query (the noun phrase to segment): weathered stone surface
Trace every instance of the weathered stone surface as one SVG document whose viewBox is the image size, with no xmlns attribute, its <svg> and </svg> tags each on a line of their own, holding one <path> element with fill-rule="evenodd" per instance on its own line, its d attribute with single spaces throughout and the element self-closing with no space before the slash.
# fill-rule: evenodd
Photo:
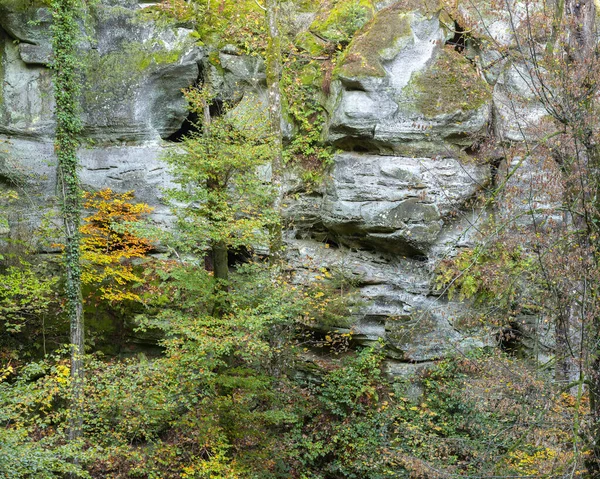
<svg viewBox="0 0 600 479">
<path fill-rule="evenodd" d="M 327 188 L 323 204 L 322 221 L 326 228 L 339 235 L 345 244 L 370 244 L 381 250 L 405 254 L 425 254 L 435 242 L 442 229 L 443 219 L 479 190 L 489 178 L 489 169 L 486 165 L 464 164 L 452 158 L 424 158 L 387 157 L 352 153 L 336 155 L 332 178 Z"/>
<path fill-rule="evenodd" d="M 41 6 L 41 3 L 35 2 L 28 3 L 14 0 L 2 0 L 0 3 L 0 28 L 4 29 L 12 38 L 27 43 L 38 45 L 49 45 L 51 42 L 50 32 L 51 14 L 48 8 Z"/>
<path fill-rule="evenodd" d="M 177 131 L 188 114 L 187 105 L 181 91 L 197 81 L 199 73 L 198 64 L 204 53 L 195 46 L 189 30 L 180 28 L 164 30 L 157 29 L 150 23 L 143 23 L 136 19 L 134 10 L 104 7 L 104 16 L 100 12 L 95 41 L 83 54 L 83 74 L 85 81 L 82 98 L 82 106 L 85 135 L 101 141 L 130 141 L 165 138 Z"/>
<path fill-rule="evenodd" d="M 50 64 L 52 56 L 52 49 L 49 44 L 36 45 L 25 43 L 21 43 L 18 45 L 19 55 L 22 61 L 28 64 L 41 65 L 46 65 Z"/>
<path fill-rule="evenodd" d="M 167 165 L 160 159 L 165 153 L 164 147 L 156 143 L 146 143 L 141 145 L 92 148 L 81 148 L 78 154 L 81 167 L 80 176 L 83 188 L 92 191 L 108 188 L 118 192 L 134 190 L 136 201 L 147 203 L 155 208 L 152 218 L 165 226 L 171 223 L 171 215 L 168 209 L 162 202 L 162 188 L 171 185 Z M 15 233 L 20 235 L 38 226 L 42 216 L 56 206 L 56 159 L 52 142 L 0 137 L 0 186 L 4 189 L 16 189 L 20 194 L 20 200 L 10 207 L 9 220 Z"/>
<path fill-rule="evenodd" d="M 386 148 L 401 152 L 403 143 L 428 142 L 430 150 L 436 147 L 441 152 L 445 143 L 467 146 L 472 142 L 470 136 L 482 132 L 490 119 L 491 91 L 466 58 L 450 49 L 441 47 L 449 36 L 441 25 L 437 13 L 425 14 L 417 10 L 408 12 L 398 4 L 380 11 L 366 29 L 354 39 L 337 73 L 341 86 L 329 126 L 329 140 L 345 148 L 351 149 L 356 145 L 368 145 L 370 149 Z"/>
<path fill-rule="evenodd" d="M 222 100 L 230 101 L 242 99 L 245 91 L 261 95 L 258 91 L 266 89 L 266 77 L 264 60 L 259 57 L 240 54 L 235 48 L 230 49 L 226 48 L 221 51 L 212 54 L 203 61 L 203 72 L 205 79 Z"/>
<path fill-rule="evenodd" d="M 35 65 L 26 65 L 21 59 L 18 46 L 0 32 L 0 134 L 9 134 L 18 136 L 46 137 L 51 135 L 54 129 L 53 112 L 54 104 L 51 71 L 41 66 Z"/>
<path fill-rule="evenodd" d="M 458 303 L 449 303 L 445 300 L 430 296 L 431 273 L 426 262 L 385 254 L 362 251 L 355 251 L 345 248 L 331 248 L 324 244 L 307 240 L 289 240 L 287 255 L 295 274 L 295 282 L 305 284 L 321 274 L 322 268 L 343 273 L 345 277 L 352 278 L 357 287 L 359 304 L 349 324 L 328 326 L 329 329 L 350 331 L 355 341 L 365 344 L 371 344 L 383 338 L 388 346 L 388 356 L 405 361 L 425 361 L 439 358 L 453 351 L 462 350 L 490 343 L 490 335 L 484 331 L 480 331 L 480 337 L 475 337 L 472 332 L 462 333 L 455 328 L 453 323 L 465 313 L 464 306 Z"/>
<path fill-rule="evenodd" d="M 188 29 L 158 27 L 151 21 L 139 19 L 137 3 L 124 0 L 118 2 L 97 4 L 91 9 L 79 55 L 82 78 L 82 118 L 85 136 L 101 142 L 128 141 L 140 141 L 167 137 L 179 129 L 188 112 L 181 90 L 196 83 L 199 73 L 198 64 L 204 53 L 196 47 Z M 37 137 L 51 137 L 53 132 L 53 96 L 50 71 L 46 67 L 51 57 L 49 30 L 50 17 L 46 9 L 31 7 L 23 4 L 3 2 L 4 16 L 0 15 L 0 24 L 8 36 L 0 30 L 0 109 L 0 133 Z M 17 46 L 12 42 L 15 38 L 23 42 Z"/>
<path fill-rule="evenodd" d="M 495 129 L 498 136 L 503 139 L 513 141 L 521 141 L 535 136 L 535 132 L 544 116 L 548 114 L 544 107 L 536 98 L 534 84 L 535 80 L 530 73 L 530 67 L 524 63 L 519 65 L 512 65 L 503 71 L 499 76 L 493 92 L 494 106 L 496 113 Z"/>
</svg>

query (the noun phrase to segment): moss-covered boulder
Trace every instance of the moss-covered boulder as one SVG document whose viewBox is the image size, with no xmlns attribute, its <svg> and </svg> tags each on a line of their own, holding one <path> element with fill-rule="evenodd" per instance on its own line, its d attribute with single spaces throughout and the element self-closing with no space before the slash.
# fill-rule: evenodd
<svg viewBox="0 0 600 479">
<path fill-rule="evenodd" d="M 323 2 L 319 11 L 309 30 L 319 38 L 330 42 L 339 43 L 349 43 L 356 31 L 363 27 L 373 17 L 375 10 L 372 0 L 328 0 Z"/>
<path fill-rule="evenodd" d="M 469 111 L 476 110 L 487 104 L 491 98 L 491 90 L 489 86 L 477 73 L 470 62 L 462 55 L 451 48 L 444 48 L 439 54 L 432 65 L 427 69 L 421 72 L 416 72 L 403 92 L 413 101 L 416 111 L 428 117 L 451 114 L 460 111 Z"/>
<path fill-rule="evenodd" d="M 432 7 L 412 10 L 402 1 L 379 12 L 352 41 L 342 62 L 336 70 L 336 77 L 340 84 L 329 126 L 329 139 L 344 149 L 356 148 L 405 154 L 410 150 L 417 154 L 430 154 L 447 152 L 449 147 L 463 148 L 471 144 L 473 136 L 484 130 L 490 117 L 491 91 L 473 63 L 450 47 L 444 46 L 454 33 L 445 26 L 445 13 Z"/>
<path fill-rule="evenodd" d="M 350 81 L 357 78 L 370 77 L 385 77 L 387 73 L 382 63 L 391 60 L 405 47 L 414 42 L 410 23 L 411 17 L 399 4 L 381 11 L 366 29 L 357 35 L 336 73 L 338 77 Z"/>
</svg>

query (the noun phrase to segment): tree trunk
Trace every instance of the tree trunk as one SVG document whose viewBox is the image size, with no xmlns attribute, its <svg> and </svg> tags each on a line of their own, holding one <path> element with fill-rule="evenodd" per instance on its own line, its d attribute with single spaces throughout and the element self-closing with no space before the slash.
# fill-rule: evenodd
<svg viewBox="0 0 600 479">
<path fill-rule="evenodd" d="M 81 284 L 80 253 L 81 191 L 78 174 L 77 149 L 79 145 L 78 135 L 81 130 L 79 111 L 80 78 L 76 70 L 77 60 L 77 44 L 79 33 L 77 18 L 80 7 L 78 0 L 54 0 L 51 4 L 53 22 L 51 27 L 54 58 L 53 67 L 54 90 L 56 105 L 56 126 L 55 149 L 58 160 L 58 185 L 62 202 L 62 216 L 66 241 L 65 254 L 67 313 L 70 323 L 72 395 L 69 437 L 73 441 L 81 436 L 84 368 L 83 364 L 84 346 L 84 329 Z"/>
<path fill-rule="evenodd" d="M 211 248 L 211 253 L 213 268 L 214 279 L 216 280 L 215 293 L 216 293 L 213 311 L 213 316 L 220 316 L 223 314 L 225 307 L 221 293 L 227 291 L 228 287 L 227 283 L 229 278 L 228 253 L 228 247 L 226 241 L 222 240 L 214 242 Z M 207 99 L 202 99 L 203 117 L 203 134 L 207 139 L 211 134 L 211 127 L 212 119 L 209 105 Z M 221 187 L 215 181 L 207 180 L 207 188 L 215 190 Z"/>
<path fill-rule="evenodd" d="M 283 143 L 281 123 L 282 119 L 282 104 L 280 82 L 282 68 L 281 63 L 281 40 L 278 23 L 279 11 L 279 0 L 266 0 L 266 20 L 268 31 L 268 43 L 266 53 L 266 75 L 268 94 L 269 117 L 274 144 L 274 149 L 272 161 L 272 182 L 276 190 L 275 211 L 279 213 L 282 201 L 282 177 Z M 271 227 L 270 259 L 273 264 L 279 260 L 283 244 L 282 235 L 282 225 L 278 222 Z"/>
<path fill-rule="evenodd" d="M 69 439 L 74 440 L 82 436 L 82 427 L 83 394 L 84 378 L 84 364 L 83 360 L 84 350 L 84 323 L 82 303 L 80 300 L 75 311 L 71 313 L 70 337 L 71 345 L 71 368 L 72 390 L 71 417 L 69 433 Z"/>
<path fill-rule="evenodd" d="M 227 282 L 229 277 L 228 256 L 228 249 L 226 243 L 221 241 L 212 246 L 212 250 L 214 270 L 214 278 L 223 282 Z"/>
<path fill-rule="evenodd" d="M 591 352 L 592 358 L 590 358 L 590 367 L 587 374 L 590 400 L 590 412 L 591 418 L 588 445 L 588 455 L 585 461 L 587 471 L 589 479 L 600 479 L 600 383 L 600 348 L 596 345 L 595 351 Z M 593 322 L 597 332 L 600 327 L 600 317 Z"/>
<path fill-rule="evenodd" d="M 568 314 L 561 312 L 556 320 L 555 327 L 556 344 L 555 349 L 555 381 L 565 385 L 569 384 L 571 380 L 571 358 L 569 342 L 570 324 Z M 565 304 L 559 306 L 563 309 L 568 309 L 567 305 Z"/>
<path fill-rule="evenodd" d="M 566 13 L 571 23 L 569 32 L 571 37 L 569 41 L 572 55 L 580 61 L 586 60 L 596 47 L 596 38 L 595 25 L 596 9 L 594 0 L 567 0 L 566 9 Z"/>
</svg>

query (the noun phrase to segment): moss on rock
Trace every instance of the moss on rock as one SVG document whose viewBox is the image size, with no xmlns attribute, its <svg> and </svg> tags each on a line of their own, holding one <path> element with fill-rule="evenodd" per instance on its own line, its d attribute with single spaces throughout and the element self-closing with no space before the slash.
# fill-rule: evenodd
<svg viewBox="0 0 600 479">
<path fill-rule="evenodd" d="M 462 55 L 448 47 L 442 50 L 433 65 L 426 70 L 414 73 L 410 82 L 405 88 L 405 92 L 414 100 L 414 104 L 418 111 L 429 117 L 452 113 L 459 110 L 466 111 L 476 110 L 491 99 L 491 91 L 489 85 L 480 77 L 472 64 Z"/>
<path fill-rule="evenodd" d="M 35 9 L 49 6 L 49 1 L 41 0 L 0 0 L 0 8 L 5 9 L 12 12 L 17 12 L 21 13 L 29 11 L 31 9 Z"/>
<path fill-rule="evenodd" d="M 86 81 L 84 92 L 84 97 L 87 107 L 105 105 L 116 101 L 120 102 L 128 99 L 136 86 L 142 78 L 153 69 L 161 65 L 176 63 L 182 55 L 182 50 L 153 49 L 139 42 L 130 42 L 121 50 L 101 55 L 94 49 L 86 53 L 83 70 Z"/>
<path fill-rule="evenodd" d="M 410 16 L 401 5 L 395 5 L 379 12 L 371 22 L 367 24 L 351 43 L 343 60 L 336 72 L 337 76 L 352 77 L 364 77 L 368 76 L 379 77 L 384 77 L 386 72 L 382 65 L 382 60 L 393 56 L 412 39 L 412 32 L 410 24 Z"/>
<path fill-rule="evenodd" d="M 374 15 L 375 9 L 372 1 L 368 0 L 331 0 L 327 2 L 324 2 L 317 17 L 312 24 L 309 30 L 321 38 L 330 42 L 343 43 L 349 43 L 356 31 L 363 27 Z"/>
<path fill-rule="evenodd" d="M 326 41 L 319 38 L 313 34 L 307 31 L 306 31 L 297 36 L 294 42 L 295 46 L 299 49 L 305 51 L 311 55 L 316 56 L 321 55 L 326 49 L 328 45 Z"/>
</svg>

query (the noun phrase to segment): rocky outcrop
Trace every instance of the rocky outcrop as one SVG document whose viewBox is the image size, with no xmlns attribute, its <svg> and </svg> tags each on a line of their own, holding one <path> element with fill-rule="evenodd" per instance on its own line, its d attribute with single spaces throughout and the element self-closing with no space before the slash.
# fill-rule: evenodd
<svg viewBox="0 0 600 479">
<path fill-rule="evenodd" d="M 376 250 L 408 255 L 426 255 L 439 236 L 445 220 L 488 182 L 490 171 L 488 165 L 479 165 L 474 162 L 463 164 L 454 158 L 418 158 L 379 156 L 351 153 L 344 153 L 336 156 L 330 182 L 327 186 L 323 204 L 322 224 L 345 243 L 355 247 L 368 246 Z"/>
<path fill-rule="evenodd" d="M 480 140 L 490 134 L 507 141 L 522 141 L 543 118 L 545 111 L 534 99 L 534 85 L 527 65 L 506 65 L 502 49 L 515 47 L 505 10 L 460 5 L 453 19 L 434 1 L 363 1 L 340 1 L 332 12 L 325 3 L 318 13 L 305 13 L 290 23 L 304 51 L 313 56 L 327 55 L 328 42 L 351 43 L 335 68 L 326 110 L 325 140 L 343 150 L 334 156 L 326 181 L 308 190 L 298 176 L 286 171 L 284 207 L 289 262 L 297 283 L 313 281 L 317 269 L 341 270 L 355 281 L 359 302 L 342 324 L 328 326 L 349 332 L 361 344 L 384 338 L 394 361 L 426 362 L 445 356 L 450 352 L 493 342 L 495 335 L 484 329 L 464 329 L 462 318 L 473 314 L 473 306 L 465 302 L 450 302 L 434 289 L 437 262 L 474 243 L 483 212 L 469 208 L 469 201 L 490 186 L 511 168 L 496 154 L 494 167 L 472 155 Z M 187 111 L 181 90 L 203 80 L 210 83 L 219 101 L 239 101 L 231 114 L 249 114 L 266 108 L 264 61 L 259 56 L 243 55 L 237 46 L 225 45 L 218 50 L 197 46 L 186 27 L 159 25 L 132 0 L 109 1 L 92 4 L 81 46 L 83 145 L 79 153 L 82 183 L 90 189 L 136 190 L 136 199 L 155 207 L 154 219 L 167 226 L 172 219 L 161 199 L 161 190 L 171 182 L 162 157 L 172 145 L 164 141 L 185 134 Z M 0 185 L 28 192 L 1 215 L 9 218 L 10 229 L 0 220 L 0 235 L 24 236 L 39 222 L 43 212 L 55 206 L 55 175 L 53 97 L 50 68 L 49 12 L 42 4 L 0 0 Z M 520 191 L 539 177 L 529 172 L 511 177 L 513 191 Z M 310 63 L 313 84 L 322 73 L 320 66 Z M 507 211 L 519 203 L 503 197 L 498 200 Z M 552 198 L 540 197 L 541 210 L 552 208 Z M 285 136 L 292 139 L 294 127 L 283 121 Z M 471 37 L 461 36 L 460 25 L 460 21 Z M 405 370 L 396 362 L 393 371 Z"/>
<path fill-rule="evenodd" d="M 443 46 L 449 35 L 440 22 L 438 13 L 423 13 L 418 10 L 409 11 L 400 3 L 381 11 L 366 29 L 353 40 L 337 73 L 339 84 L 336 89 L 337 95 L 329 127 L 329 139 L 344 148 L 367 148 L 377 151 L 385 151 L 447 154 L 453 145 L 468 146 L 473 140 L 473 136 L 484 132 L 490 118 L 491 106 L 491 90 L 466 58 L 453 50 Z"/>
<path fill-rule="evenodd" d="M 118 191 L 135 190 L 136 201 L 147 203 L 154 207 L 153 219 L 164 227 L 172 222 L 169 210 L 161 201 L 163 188 L 170 185 L 170 178 L 166 164 L 162 159 L 164 148 L 157 144 L 147 142 L 139 145 L 105 146 L 101 148 L 81 148 L 78 154 L 80 165 L 80 176 L 83 188 L 91 191 L 108 188 Z M 30 139 L 14 139 L 0 136 L 0 183 L 18 191 L 20 199 L 3 212 L 2 216 L 6 216 L 12 226 L 10 233 L 14 239 L 27 239 L 32 229 L 36 229 L 49 209 L 58 207 L 56 200 L 56 161 L 53 142 Z"/>
<path fill-rule="evenodd" d="M 305 284 L 321 274 L 323 270 L 336 271 L 351 278 L 356 287 L 357 295 L 355 299 L 358 304 L 350 321 L 340 325 L 328 325 L 327 329 L 351 333 L 354 341 L 364 344 L 371 344 L 380 339 L 385 340 L 390 357 L 404 361 L 419 362 L 438 359 L 452 352 L 490 343 L 490 336 L 484 329 L 477 332 L 460 330 L 460 321 L 469 309 L 462 303 L 452 303 L 433 294 L 430 265 L 425 261 L 393 255 L 341 247 L 336 249 L 328 245 L 308 240 L 289 240 L 288 245 L 288 257 L 295 272 L 295 282 Z M 314 323 L 316 329 L 324 326 Z"/>
<path fill-rule="evenodd" d="M 187 29 L 161 27 L 143 17 L 137 3 L 124 0 L 118 3 L 95 3 L 82 29 L 81 58 L 82 90 L 81 99 L 85 138 L 99 142 L 138 141 L 166 138 L 177 130 L 187 115 L 187 105 L 180 90 L 193 84 L 199 76 L 198 63 L 202 55 Z M 16 2 L 2 1 L 0 7 L 0 62 L 2 66 L 0 70 L 0 132 L 12 136 L 51 137 L 53 133 L 53 93 L 48 64 L 51 60 L 51 43 L 49 35 L 50 14 L 47 8 Z"/>
<path fill-rule="evenodd" d="M 291 229 L 288 242 L 288 254 L 298 282 L 305 283 L 321 269 L 342 270 L 358 284 L 360 303 L 350 324 L 334 325 L 339 329 L 348 330 L 358 342 L 371 342 L 382 337 L 390 348 L 389 355 L 401 360 L 426 361 L 442 357 L 452 349 L 461 349 L 486 342 L 485 335 L 464 334 L 455 325 L 468 310 L 467 306 L 440 299 L 434 290 L 432 268 L 439 259 L 458 246 L 468 233 L 469 225 L 465 225 L 460 235 L 454 230 L 461 206 L 486 185 L 490 177 L 490 166 L 473 162 L 464 164 L 454 158 L 413 158 L 354 153 L 342 153 L 335 156 L 331 175 L 322 191 L 287 199 L 285 215 Z"/>
</svg>

